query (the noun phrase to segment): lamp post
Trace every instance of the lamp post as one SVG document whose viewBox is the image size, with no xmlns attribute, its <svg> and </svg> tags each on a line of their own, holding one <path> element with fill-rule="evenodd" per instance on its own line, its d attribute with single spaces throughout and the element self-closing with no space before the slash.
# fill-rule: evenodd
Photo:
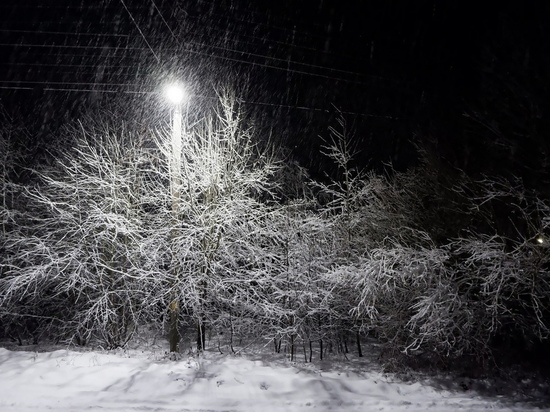
<svg viewBox="0 0 550 412">
<path fill-rule="evenodd" d="M 165 94 L 167 98 L 174 106 L 172 117 L 171 144 L 171 150 L 169 162 L 170 174 L 170 189 L 172 200 L 173 228 L 171 235 L 172 237 L 172 244 L 174 245 L 177 234 L 176 228 L 178 224 L 179 216 L 179 210 L 181 195 L 180 190 L 182 181 L 181 177 L 182 155 L 182 103 L 186 97 L 183 87 L 179 84 L 175 83 L 166 87 Z M 170 352 L 179 352 L 179 346 L 180 336 L 178 328 L 179 314 L 179 299 L 177 291 L 177 285 L 178 271 L 176 261 L 174 257 L 177 249 L 172 245 L 172 266 L 174 281 L 173 289 L 171 294 L 169 307 L 170 313 L 169 336 Z"/>
<path fill-rule="evenodd" d="M 168 99 L 174 106 L 172 117 L 172 126 L 171 147 L 172 145 L 170 164 L 170 170 L 171 192 L 174 200 L 173 209 L 175 209 L 178 205 L 179 193 L 181 182 L 181 169 L 182 135 L 182 108 L 181 108 L 185 95 L 184 91 L 181 85 L 174 83 L 166 87 L 166 96 Z"/>
</svg>

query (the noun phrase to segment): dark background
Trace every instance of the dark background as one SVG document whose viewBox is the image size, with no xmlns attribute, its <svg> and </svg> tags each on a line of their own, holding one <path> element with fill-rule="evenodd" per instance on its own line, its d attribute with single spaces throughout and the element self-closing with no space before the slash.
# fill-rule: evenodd
<svg viewBox="0 0 550 412">
<path fill-rule="evenodd" d="M 325 1 L 104 0 L 10 1 L 0 4 L 0 102 L 6 117 L 25 126 L 24 144 L 30 149 L 34 163 L 44 162 L 52 146 L 60 147 L 56 137 L 62 125 L 96 109 L 104 110 L 147 129 L 165 124 L 169 111 L 160 95 L 162 84 L 172 77 L 183 80 L 193 92 L 189 115 L 198 117 L 214 100 L 216 91 L 225 85 L 234 89 L 255 124 L 260 136 L 268 137 L 315 176 L 331 170 L 320 152 L 320 146 L 338 117 L 342 115 L 359 148 L 358 165 L 379 170 L 389 163 L 399 170 L 418 164 L 418 148 L 440 169 L 459 169 L 474 177 L 490 174 L 521 177 L 527 186 L 548 194 L 550 150 L 548 111 L 550 55 L 549 34 L 550 2 L 476 2 L 428 0 L 408 1 Z"/>
</svg>

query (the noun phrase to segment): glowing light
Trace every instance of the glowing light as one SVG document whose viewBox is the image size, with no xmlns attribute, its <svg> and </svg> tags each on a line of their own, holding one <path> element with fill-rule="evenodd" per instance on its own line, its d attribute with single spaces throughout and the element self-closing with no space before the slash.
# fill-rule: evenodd
<svg viewBox="0 0 550 412">
<path fill-rule="evenodd" d="M 541 236 L 540 236 L 536 238 L 536 242 L 539 244 L 543 244 L 545 243 L 545 239 Z"/>
<path fill-rule="evenodd" d="M 169 101 L 175 104 L 179 104 L 184 100 L 185 96 L 185 91 L 183 87 L 179 84 L 175 83 L 167 86 L 166 85 L 165 94 Z"/>
</svg>

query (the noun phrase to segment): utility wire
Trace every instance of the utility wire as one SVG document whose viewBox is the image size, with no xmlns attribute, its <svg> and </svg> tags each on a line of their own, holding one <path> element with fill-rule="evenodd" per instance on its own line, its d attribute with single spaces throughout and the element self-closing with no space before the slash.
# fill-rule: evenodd
<svg viewBox="0 0 550 412">
<path fill-rule="evenodd" d="M 271 60 L 288 64 L 288 63 L 307 67 L 364 77 L 376 77 L 371 75 L 323 66 L 286 59 L 280 58 L 238 50 L 220 46 L 209 45 L 202 43 L 191 41 L 187 41 L 183 44 L 178 42 L 178 44 L 185 47 L 185 43 L 203 47 L 223 50 L 228 52 Z M 111 49 L 115 51 L 134 50 L 148 50 L 147 48 L 131 46 L 103 46 L 99 45 L 95 46 L 91 45 L 68 45 L 46 44 L 12 43 L 0 43 L 0 46 L 25 47 L 50 48 L 58 48 L 93 49 Z M 168 48 L 170 49 L 163 49 L 163 51 L 177 51 L 178 49 Z M 203 52 L 202 54 L 214 57 L 212 54 Z M 184 51 L 196 53 L 196 51 L 185 49 Z M 242 60 L 238 60 L 244 63 L 249 63 L 248 61 Z M 214 56 L 219 57 L 223 58 L 223 56 Z"/>
<path fill-rule="evenodd" d="M 31 30 L 4 29 L 0 29 L 0 32 L 9 33 L 13 33 L 36 34 L 46 34 L 59 35 L 82 36 L 107 37 L 118 37 L 129 38 L 129 35 L 110 33 L 96 33 L 74 32 L 63 32 L 53 31 Z"/>
<path fill-rule="evenodd" d="M 35 33 L 52 34 L 81 35 L 90 35 L 108 37 L 121 37 L 128 38 L 128 35 L 112 34 L 101 34 L 85 33 L 63 32 L 34 31 L 26 30 L 20 30 L 0 29 L 0 31 L 5 32 Z M 251 55 L 270 59 L 284 61 L 286 64 L 288 59 L 284 59 L 230 49 L 217 46 L 207 45 L 197 42 L 186 42 L 207 47 L 217 48 L 241 54 L 245 53 Z M 335 54 L 314 48 L 302 46 L 295 43 L 291 44 L 279 41 L 269 40 L 270 42 L 280 44 L 294 48 L 300 48 L 330 55 L 337 56 Z M 344 70 L 298 62 L 294 61 L 294 63 L 310 67 L 322 68 L 322 69 L 346 73 L 352 73 L 358 75 L 364 76 L 364 74 L 357 73 Z M 175 41 L 179 44 L 179 41 L 165 19 L 155 2 L 151 0 L 152 4 Z M 147 44 L 149 50 L 158 58 L 142 32 L 130 13 L 130 16 Z M 259 40 L 265 43 L 266 39 L 244 34 L 240 35 Z M 258 44 L 240 40 L 236 41 L 254 46 L 258 46 Z M 207 26 L 211 29 L 218 31 L 222 30 L 211 26 Z M 359 62 L 362 60 L 355 57 L 354 60 Z M 232 18 L 239 23 L 244 21 Z M 193 16 L 188 16 L 189 18 L 198 19 Z M 257 24 L 265 25 L 262 22 Z M 66 46 L 69 47 L 78 47 L 76 46 Z M 124 6 L 126 4 L 121 0 Z"/>
<path fill-rule="evenodd" d="M 158 63 L 160 63 L 160 60 L 147 40 L 145 36 L 138 25 L 130 11 L 127 7 L 124 1 L 125 0 L 120 0 L 122 4 L 128 13 L 132 21 L 138 30 L 142 37 L 145 42 L 149 48 L 150 50 L 157 60 Z"/>
<path fill-rule="evenodd" d="M 0 66 L 14 66 L 37 67 L 63 67 L 72 68 L 76 67 L 83 68 L 125 68 L 135 68 L 137 65 L 127 64 L 105 64 L 101 63 L 91 64 L 73 64 L 51 63 L 26 63 L 16 62 L 10 63 L 4 62 L 0 62 Z M 78 56 L 88 56 L 86 55 L 75 55 Z M 96 74 L 96 71 L 91 72 Z"/>
<path fill-rule="evenodd" d="M 212 17 L 212 15 L 216 15 L 225 20 L 229 18 L 238 23 L 243 24 L 250 25 L 251 23 L 249 20 L 245 20 L 238 18 L 232 16 L 234 15 L 223 14 L 218 12 L 214 12 L 210 11 L 209 13 Z M 287 27 L 279 26 L 265 23 L 254 21 L 253 24 L 259 26 L 263 26 L 267 28 L 281 31 L 285 32 L 289 31 Z M 325 36 L 315 35 L 310 32 L 301 30 L 297 30 L 296 32 L 314 38 L 325 39 Z M 302 25 L 307 24 L 312 28 L 318 29 L 321 25 L 308 23 L 308 22 L 303 20 L 300 22 Z M 215 0 L 209 4 L 214 4 L 219 0 Z M 253 11 L 254 14 L 258 14 L 262 15 L 263 14 Z"/>
<path fill-rule="evenodd" d="M 170 27 L 159 9 L 156 4 L 154 0 L 150 0 L 153 5 L 155 9 L 161 18 L 164 24 L 168 29 L 172 37 L 177 41 L 177 39 L 174 33 Z"/>
<path fill-rule="evenodd" d="M 62 6 L 57 6 L 54 4 L 49 4 L 46 6 L 38 6 L 39 10 L 44 8 L 51 9 L 73 10 L 86 11 L 91 10 L 89 11 L 117 9 L 117 6 L 105 6 L 97 7 L 79 4 L 78 6 L 72 6 L 68 5 Z M 230 14 L 224 14 L 217 12 L 209 12 L 209 14 L 218 16 L 225 21 L 229 19 L 241 25 L 251 25 L 250 21 L 245 20 L 235 17 Z M 262 26 L 266 28 L 282 31 L 287 31 L 287 28 L 283 26 L 279 26 L 260 22 L 254 22 L 255 25 Z M 138 6 L 124 7 L 128 12 L 133 11 L 146 11 L 149 7 L 144 5 L 143 7 Z M 315 35 L 310 32 L 303 30 L 298 30 L 297 32 L 311 37 L 320 39 L 325 37 L 319 35 Z M 16 8 L 35 9 L 38 7 L 34 5 L 17 5 Z M 309 22 L 301 21 L 302 25 L 305 24 L 312 28 L 318 29 L 321 26 L 308 23 Z M 0 9 L 6 8 L 13 9 L 14 6 L 6 6 L 0 5 Z M 192 18 L 198 19 L 198 17 L 187 15 Z M 255 14 L 263 15 L 263 13 L 253 12 Z M 158 9 L 155 4 L 155 8 Z"/>
<path fill-rule="evenodd" d="M 220 56 L 213 54 L 190 50 L 183 50 L 189 53 L 201 55 L 206 55 L 217 59 L 221 59 L 254 66 L 267 68 L 293 73 L 322 78 L 356 84 L 363 85 L 368 85 L 368 83 L 331 76 L 299 70 L 276 66 L 268 64 L 264 64 L 222 56 Z"/>
<path fill-rule="evenodd" d="M 30 81 L 8 80 L 4 80 L 0 82 L 0 83 L 5 84 L 14 84 L 12 83 L 21 84 L 48 85 L 72 85 L 103 86 L 116 86 L 120 87 L 135 86 L 130 83 L 108 83 L 86 82 L 70 82 L 48 81 Z"/>
<path fill-rule="evenodd" d="M 356 84 L 367 85 L 368 83 L 355 80 L 346 79 L 339 77 L 330 76 L 306 71 L 293 69 L 267 64 L 254 62 L 225 56 L 221 56 L 210 53 L 187 49 L 184 49 L 183 52 L 216 58 L 219 59 L 241 63 L 259 67 L 271 68 L 276 70 L 311 76 L 350 83 Z M 88 49 L 102 49 L 109 48 L 116 51 L 133 50 L 147 50 L 147 48 L 139 47 L 96 46 L 72 45 L 58 45 L 52 44 L 48 45 L 38 44 L 28 44 L 0 43 L 0 46 L 11 46 L 48 48 L 65 48 Z M 268 56 L 261 55 L 257 55 L 247 52 L 235 51 L 230 49 L 218 47 L 224 50 L 231 52 L 243 54 L 270 59 L 279 60 L 288 64 L 289 60 L 272 58 Z M 379 80 L 387 80 L 386 78 L 370 75 L 365 75 L 354 72 L 347 72 L 347 73 Z M 329 70 L 341 71 L 337 69 L 327 68 L 322 65 L 317 67 Z M 291 61 L 289 63 L 300 65 L 307 65 L 299 62 Z M 101 56 L 106 58 L 121 57 L 126 56 L 110 56 Z M 156 53 L 154 56 L 160 64 L 160 60 Z M 214 46 L 203 45 L 206 47 L 212 47 Z"/>
<path fill-rule="evenodd" d="M 19 43 L 0 43 L 0 46 L 25 47 L 50 48 L 57 48 L 68 49 L 72 48 L 75 49 L 112 49 L 116 51 L 121 50 L 151 50 L 143 47 L 127 46 L 112 46 L 96 45 L 98 46 L 90 45 L 77 45 L 55 44 L 41 44 Z M 158 59 L 157 55 L 154 56 Z"/>
<path fill-rule="evenodd" d="M 36 90 L 41 91 L 77 92 L 104 93 L 118 93 L 140 95 L 158 95 L 161 93 L 157 91 L 140 91 L 124 90 L 102 89 L 71 88 L 55 87 L 46 87 L 38 89 L 33 87 L 0 86 L 0 89 L 15 90 L 23 90 L 32 91 Z M 252 101 L 240 100 L 240 102 L 251 105 L 266 106 L 292 109 L 324 113 L 331 113 L 332 110 L 305 106 L 299 106 L 279 104 Z M 402 118 L 386 115 L 379 115 L 346 111 L 339 111 L 340 113 L 364 117 L 385 119 L 392 120 L 401 120 Z M 218 98 L 214 96 L 198 95 L 193 95 L 192 98 L 199 98 L 215 100 Z M 73 83 L 76 85 L 85 83 Z M 74 84 L 72 83 L 64 83 L 67 84 Z"/>
<path fill-rule="evenodd" d="M 245 52 L 224 47 L 219 46 L 207 45 L 206 44 L 192 41 L 189 41 L 186 43 L 198 45 L 204 47 L 209 47 L 228 51 L 236 53 L 245 54 L 251 56 L 264 58 L 276 61 L 285 62 L 283 63 L 287 64 L 291 63 L 308 67 L 316 68 L 353 75 L 366 76 L 366 75 L 354 72 L 317 65 L 312 64 L 293 61 L 290 61 L 290 59 L 285 59 L 269 56 L 254 53 L 250 52 Z M 180 41 L 175 35 L 173 31 L 165 19 L 153 0 L 151 1 L 154 7 L 161 18 L 164 24 L 169 31 L 172 37 L 176 42 L 176 43 L 181 45 Z M 294 46 L 294 44 L 286 44 L 290 46 Z M 295 27 L 292 31 L 296 31 Z"/>
<path fill-rule="evenodd" d="M 352 58 L 356 61 L 367 61 L 364 59 L 357 59 L 357 56 L 341 55 L 311 47 L 304 46 L 294 43 L 292 44 L 281 41 L 270 39 L 269 43 L 279 44 L 292 47 L 293 48 L 299 48 L 338 57 Z M 281 30 L 287 32 L 290 30 L 286 27 L 280 27 L 271 25 L 264 23 L 257 22 L 253 24 L 271 29 Z M 315 35 L 310 32 L 293 29 L 298 34 L 302 34 L 312 38 L 326 38 L 323 36 Z M 244 23 L 251 23 L 248 21 L 242 20 L 229 15 L 223 15 L 223 19 L 229 19 L 239 24 Z M 240 33 L 239 35 L 243 37 L 259 40 L 265 44 L 266 39 L 246 34 Z M 20 30 L 0 29 L 0 31 L 9 32 L 20 32 L 33 33 L 33 31 L 25 30 Z M 207 27 L 212 30 L 226 32 L 222 29 L 201 23 L 201 27 Z M 117 36 L 124 37 L 128 35 L 112 34 L 97 34 L 97 36 Z M 91 10 L 100 9 L 105 10 L 110 7 L 104 6 L 102 7 L 88 7 L 87 9 Z M 37 33 L 52 34 L 61 34 L 64 32 L 54 32 L 36 31 Z M 164 17 L 161 14 L 160 10 L 153 1 L 153 5 L 163 20 L 165 21 Z M 187 19 L 199 20 L 199 17 L 187 15 Z M 146 9 L 146 7 L 132 7 L 132 10 L 139 9 Z M 81 10 L 81 6 L 76 7 L 71 7 Z M 247 42 L 245 43 L 256 45 L 253 43 Z M 169 30 L 173 33 L 166 23 Z M 219 13 L 213 13 L 221 16 Z M 70 6 L 63 8 L 71 8 Z M 74 33 L 66 33 L 70 35 Z M 150 38 L 156 36 L 148 36 Z M 48 23 L 54 23 L 53 21 Z M 237 40 L 241 42 L 245 41 Z"/>
</svg>

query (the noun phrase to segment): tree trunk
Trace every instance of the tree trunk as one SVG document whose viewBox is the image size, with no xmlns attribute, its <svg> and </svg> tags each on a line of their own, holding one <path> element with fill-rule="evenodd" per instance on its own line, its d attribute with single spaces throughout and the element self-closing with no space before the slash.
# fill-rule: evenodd
<svg viewBox="0 0 550 412">
<path fill-rule="evenodd" d="M 356 340 L 358 352 L 358 355 L 359 357 L 363 357 L 362 348 L 361 349 L 360 333 L 358 332 L 356 332 Z"/>
<path fill-rule="evenodd" d="M 197 347 L 198 351 L 203 351 L 205 350 L 206 324 L 200 320 L 198 320 L 197 325 Z"/>
<path fill-rule="evenodd" d="M 178 326 L 179 314 L 179 310 L 178 305 L 176 301 L 172 301 L 170 304 L 170 308 L 169 331 L 169 338 L 170 352 L 179 352 L 179 346 L 180 336 Z"/>
<path fill-rule="evenodd" d="M 233 340 L 234 332 L 233 319 L 234 318 L 230 317 L 230 343 L 229 341 L 230 348 L 233 354 L 235 354 L 235 351 L 233 345 Z M 231 317 L 231 314 L 230 315 Z"/>
</svg>

